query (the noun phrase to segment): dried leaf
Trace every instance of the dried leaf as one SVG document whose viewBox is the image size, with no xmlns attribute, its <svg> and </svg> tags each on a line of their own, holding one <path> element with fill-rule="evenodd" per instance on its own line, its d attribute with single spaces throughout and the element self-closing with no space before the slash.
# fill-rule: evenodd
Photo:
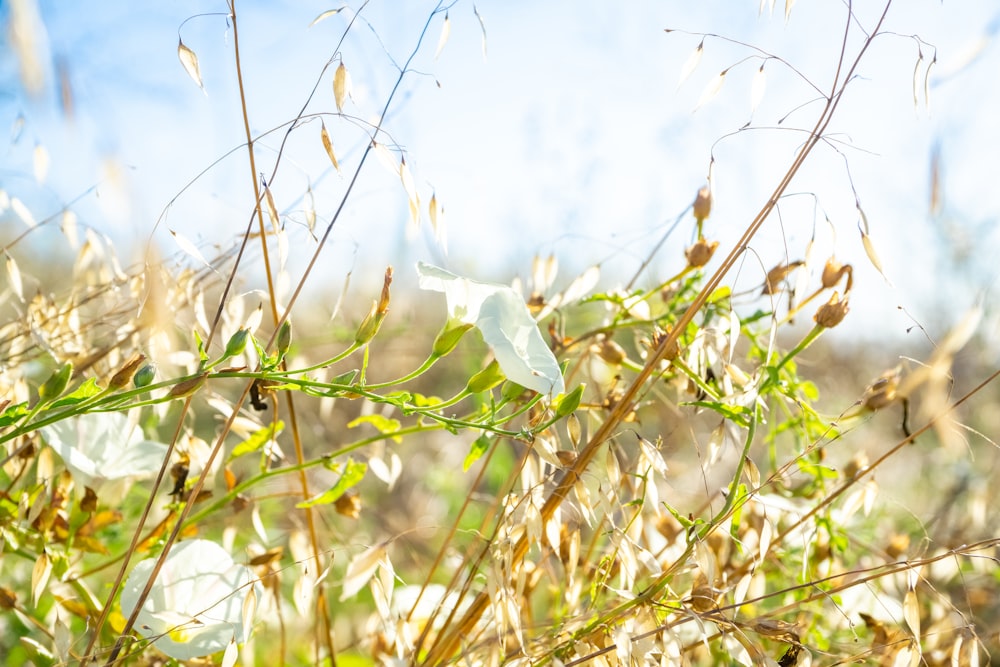
<svg viewBox="0 0 1000 667">
<path fill-rule="evenodd" d="M 936 52 L 935 54 L 925 71 L 924 83 L 925 106 L 929 111 L 929 91 L 930 87 L 929 84 L 930 70 L 937 62 Z"/>
<path fill-rule="evenodd" d="M 439 39 L 434 57 L 436 61 L 447 41 L 450 34 L 451 26 L 448 13 L 446 12 Z"/>
<path fill-rule="evenodd" d="M 10 207 L 28 228 L 34 228 L 37 224 L 28 207 L 19 199 L 13 196 L 10 200 Z"/>
<path fill-rule="evenodd" d="M 380 562 L 386 555 L 386 544 L 382 543 L 373 546 L 351 559 L 346 572 L 340 601 L 349 599 L 359 592 L 367 583 L 375 572 Z"/>
<path fill-rule="evenodd" d="M 49 153 L 42 144 L 36 144 L 33 154 L 33 166 L 35 179 L 39 184 L 43 184 L 46 180 L 50 163 Z"/>
<path fill-rule="evenodd" d="M 479 13 L 477 8 L 474 3 L 473 10 L 475 15 L 479 22 L 481 28 L 482 36 L 482 49 L 484 60 L 487 56 L 487 40 L 485 24 L 481 14 Z"/>
<path fill-rule="evenodd" d="M 243 637 L 250 637 L 252 632 L 257 606 L 256 586 L 250 586 L 244 599 L 242 609 L 242 617 Z"/>
<path fill-rule="evenodd" d="M 862 233 L 862 240 L 865 251 L 871 263 L 887 282 L 891 283 L 885 274 L 882 265 L 870 236 L 866 234 Z"/>
<path fill-rule="evenodd" d="M 20 272 L 16 262 L 10 255 L 5 252 L 6 269 L 11 288 L 21 302 L 24 300 L 23 293 L 23 286 Z"/>
<path fill-rule="evenodd" d="M 270 188 L 265 185 L 264 192 L 270 221 L 274 230 L 277 231 L 279 227 L 280 221 L 273 196 Z"/>
<path fill-rule="evenodd" d="M 921 635 L 919 602 L 915 590 L 909 589 L 904 597 L 903 606 L 903 611 L 904 619 L 912 632 L 915 638 L 919 639 Z"/>
<path fill-rule="evenodd" d="M 183 67 L 188 74 L 200 88 L 204 91 L 204 87 L 200 72 L 199 64 L 196 54 L 182 42 L 179 37 L 178 46 L 178 56 Z"/>
<path fill-rule="evenodd" d="M 336 105 L 339 113 L 342 113 L 345 100 L 350 95 L 351 85 L 350 76 L 343 62 L 341 62 L 338 67 L 335 73 L 333 87 Z"/>
<path fill-rule="evenodd" d="M 693 53 L 688 58 L 681 70 L 677 85 L 678 88 L 686 81 L 696 68 L 701 61 L 704 51 L 704 37 Z"/>
<path fill-rule="evenodd" d="M 723 70 L 706 85 L 698 102 L 692 111 L 696 111 L 716 96 L 723 84 L 728 70 Z"/>
<path fill-rule="evenodd" d="M 224 651 L 223 658 L 220 664 L 220 667 L 234 667 L 238 658 L 239 654 L 238 646 L 234 638 L 229 643 Z"/>
<path fill-rule="evenodd" d="M 309 25 L 310 28 L 314 26 L 323 20 L 330 17 L 335 15 L 342 11 L 346 7 L 341 7 L 339 8 L 325 11 L 319 14 Z"/>
<path fill-rule="evenodd" d="M 796 0 L 786 0 L 785 5 L 785 21 L 788 22 L 792 8 L 795 4 Z M 773 7 L 773 2 L 772 5 Z"/>
<path fill-rule="evenodd" d="M 420 220 L 419 199 L 411 173 L 406 163 L 405 158 L 402 158 L 400 165 L 399 175 L 408 199 L 411 225 L 410 230 L 414 231 L 419 228 Z"/>
<path fill-rule="evenodd" d="M 752 82 L 751 93 L 751 114 L 755 111 L 762 100 L 766 87 L 766 76 L 764 70 L 764 65 L 763 63 L 755 74 Z"/>
<path fill-rule="evenodd" d="M 62 232 L 66 237 L 70 247 L 76 249 L 79 245 L 79 241 L 77 229 L 77 218 L 76 214 L 69 210 L 63 211 L 60 228 Z"/>
<path fill-rule="evenodd" d="M 187 254 L 207 266 L 210 266 L 209 262 L 206 260 L 195 245 L 183 236 L 172 230 L 167 229 L 183 252 Z"/>
<path fill-rule="evenodd" d="M 52 571 L 52 564 L 47 554 L 43 551 L 41 555 L 37 558 L 32 570 L 31 583 L 32 598 L 33 604 L 37 606 L 40 597 L 45 589 Z"/>
<path fill-rule="evenodd" d="M 333 165 L 339 174 L 340 171 L 339 164 L 334 151 L 331 139 L 323 121 L 321 119 L 321 140 L 324 148 Z"/>
</svg>

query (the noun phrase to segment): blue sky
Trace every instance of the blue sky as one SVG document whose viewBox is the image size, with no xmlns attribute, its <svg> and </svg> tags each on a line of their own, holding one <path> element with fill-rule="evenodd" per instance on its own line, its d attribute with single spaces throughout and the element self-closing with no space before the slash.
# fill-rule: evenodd
<svg viewBox="0 0 1000 667">
<path fill-rule="evenodd" d="M 378 283 L 386 263 L 396 264 L 398 280 L 412 284 L 415 260 L 437 261 L 473 278 L 498 280 L 528 276 L 531 255 L 556 253 L 569 280 L 571 271 L 601 261 L 608 286 L 630 273 L 704 182 L 713 153 L 716 204 L 706 232 L 726 246 L 754 216 L 793 157 L 802 135 L 787 129 L 758 129 L 732 134 L 751 119 L 751 81 L 761 62 L 750 48 L 708 38 L 700 64 L 679 88 L 679 74 L 701 38 L 664 28 L 723 34 L 781 56 L 821 88 L 829 85 L 843 32 L 845 4 L 829 1 L 796 3 L 786 23 L 782 1 L 759 15 L 759 2 L 727 0 L 599 3 L 479 0 L 475 5 L 486 24 L 486 56 L 472 2 L 457 2 L 449 11 L 452 35 L 436 60 L 434 55 L 444 16 L 435 17 L 385 126 L 407 158 L 423 207 L 433 192 L 446 211 L 447 257 L 428 235 L 406 237 L 407 200 L 398 178 L 370 159 L 323 256 L 324 278 L 338 291 L 348 270 L 357 284 Z M 994 37 L 1000 14 L 994 3 L 908 0 L 890 8 L 886 36 L 874 43 L 832 126 L 841 150 L 820 149 L 789 190 L 808 194 L 788 198 L 760 235 L 735 280 L 746 290 L 763 282 L 763 272 L 784 258 L 800 259 L 814 231 L 819 262 L 831 251 L 857 268 L 853 329 L 864 335 L 876 326 L 901 335 L 916 319 L 936 330 L 942 305 L 965 309 L 976 295 L 949 290 L 948 238 L 965 237 L 972 251 L 959 262 L 995 302 L 996 269 L 989 257 L 1000 249 L 995 223 L 1000 198 L 988 167 L 1000 138 L 996 122 L 1000 50 Z M 102 231 L 139 256 L 151 243 L 173 253 L 170 228 L 211 253 L 213 243 L 227 248 L 246 223 L 252 199 L 245 149 L 223 157 L 244 142 L 234 72 L 232 32 L 222 16 L 189 17 L 227 9 L 224 2 L 137 3 L 114 0 L 82 3 L 38 2 L 37 11 L 44 28 L 38 51 L 47 79 L 39 96 L 24 92 L 9 39 L 5 40 L 0 72 L 8 93 L 0 98 L 0 123 L 23 124 L 7 146 L 0 187 L 29 205 L 39 219 L 73 200 L 81 222 Z M 238 2 L 239 35 L 252 129 L 258 135 L 294 119 L 360 3 L 309 28 L 314 17 L 340 2 Z M 304 229 L 308 187 L 322 228 L 335 208 L 366 143 L 357 126 L 328 115 L 325 120 L 344 170 L 333 172 L 320 144 L 318 122 L 306 124 L 292 134 L 273 187 L 290 235 L 290 280 L 313 246 Z M 395 64 L 405 61 L 435 3 L 371 1 L 339 51 L 354 83 L 346 114 L 373 119 L 395 81 Z M 817 96 L 807 83 L 775 61 L 767 62 L 767 91 L 752 117 L 754 128 L 776 128 L 778 120 Z M 861 246 L 845 158 L 892 286 L 871 269 Z M 680 268 L 692 228 L 685 221 L 650 265 L 650 279 L 665 278 Z M 938 217 L 928 216 L 929 155 L 936 144 L 943 156 L 945 207 Z M 912 101 L 917 44 L 914 33 L 924 39 L 920 79 L 937 46 L 929 105 Z M 199 57 L 205 94 L 186 75 L 177 58 L 177 33 Z M 308 112 L 333 114 L 332 66 L 323 77 Z M 282 132 L 260 141 L 257 169 L 270 174 Z M 73 91 L 73 118 L 67 121 L 57 95 L 60 62 Z M 43 185 L 31 177 L 34 146 L 45 146 L 52 164 Z M 812 102 L 791 114 L 781 128 L 811 126 L 821 105 Z M 708 82 L 732 65 L 717 97 L 692 113 Z M 858 3 L 861 28 L 873 25 L 872 3 Z M 817 198 L 836 232 L 815 215 Z"/>
</svg>

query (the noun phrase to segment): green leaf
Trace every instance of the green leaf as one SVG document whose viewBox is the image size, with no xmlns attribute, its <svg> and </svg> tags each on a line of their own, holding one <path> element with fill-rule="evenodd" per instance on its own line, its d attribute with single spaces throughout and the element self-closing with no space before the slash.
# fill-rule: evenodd
<svg viewBox="0 0 1000 667">
<path fill-rule="evenodd" d="M 704 407 L 712 410 L 718 413 L 724 417 L 744 427 L 748 427 L 752 416 L 750 409 L 742 406 L 736 406 L 714 401 L 692 401 L 680 403 L 682 405 Z"/>
<path fill-rule="evenodd" d="M 230 461 L 246 454 L 255 452 L 262 448 L 270 441 L 283 431 L 284 422 L 279 420 L 254 432 L 249 438 L 235 446 L 229 457 Z"/>
<path fill-rule="evenodd" d="M 331 379 L 328 384 L 332 385 L 336 385 L 349 387 L 353 385 L 356 377 L 358 373 L 358 369 L 352 369 Z"/>
<path fill-rule="evenodd" d="M 326 491 L 296 505 L 298 509 L 333 503 L 348 490 L 360 482 L 363 478 L 367 470 L 367 464 L 360 462 L 356 462 L 352 459 L 348 459 L 343 473 L 333 487 Z"/>
<path fill-rule="evenodd" d="M 381 434 L 391 434 L 400 430 L 401 424 L 398 419 L 389 418 L 379 414 L 372 414 L 359 417 L 348 423 L 347 428 L 355 428 L 360 425 L 365 424 L 369 424 L 376 428 Z M 394 442 L 401 442 L 400 436 L 393 436 Z"/>
<path fill-rule="evenodd" d="M 208 361 L 208 355 L 205 349 L 204 342 L 197 330 L 194 330 L 193 333 L 200 361 L 203 364 Z"/>
<path fill-rule="evenodd" d="M 26 402 L 9 405 L 0 415 L 0 427 L 4 427 L 14 423 L 23 418 L 31 412 L 30 408 Z"/>
<path fill-rule="evenodd" d="M 62 398 L 52 403 L 51 408 L 62 407 L 75 404 L 102 392 L 103 390 L 97 383 L 96 378 L 89 378 L 74 391 Z"/>
<path fill-rule="evenodd" d="M 718 288 L 710 294 L 705 303 L 713 304 L 728 299 L 731 295 L 731 288 L 727 286 L 723 286 Z"/>
<path fill-rule="evenodd" d="M 490 444 L 490 438 L 484 434 L 474 441 L 463 463 L 463 471 L 467 471 L 488 449 Z"/>
</svg>

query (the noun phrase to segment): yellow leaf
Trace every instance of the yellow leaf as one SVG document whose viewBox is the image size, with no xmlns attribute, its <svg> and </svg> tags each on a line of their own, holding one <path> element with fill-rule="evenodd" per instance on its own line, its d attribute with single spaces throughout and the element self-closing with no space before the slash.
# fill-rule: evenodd
<svg viewBox="0 0 1000 667">
<path fill-rule="evenodd" d="M 350 94 L 351 85 L 350 76 L 343 62 L 341 62 L 338 67 L 335 73 L 333 87 L 336 105 L 339 112 L 342 112 L 344 103 L 346 99 Z"/>
<path fill-rule="evenodd" d="M 435 53 L 434 58 L 437 59 L 447 41 L 450 34 L 451 24 L 450 26 L 450 21 L 447 11 L 446 13 Z"/>
<path fill-rule="evenodd" d="M 340 172 L 339 164 L 334 151 L 331 139 L 323 121 L 321 119 L 321 138 L 323 146 L 336 170 Z"/>
<path fill-rule="evenodd" d="M 200 74 L 200 70 L 198 60 L 196 54 L 179 39 L 178 46 L 178 56 L 183 67 L 188 74 L 203 91 L 204 89 L 203 81 Z"/>
</svg>

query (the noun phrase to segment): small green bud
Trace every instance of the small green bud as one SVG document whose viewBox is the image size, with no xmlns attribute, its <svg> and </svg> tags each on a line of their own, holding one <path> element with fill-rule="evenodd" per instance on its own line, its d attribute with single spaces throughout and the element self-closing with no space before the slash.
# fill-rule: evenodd
<svg viewBox="0 0 1000 667">
<path fill-rule="evenodd" d="M 501 388 L 501 399 L 508 401 L 513 401 L 522 395 L 527 389 L 523 386 L 510 380 L 506 380 Z"/>
<path fill-rule="evenodd" d="M 370 342 L 378 332 L 385 315 L 379 314 L 377 301 L 373 301 L 371 309 L 360 324 L 355 336 L 355 342 L 360 345 L 364 345 Z"/>
<path fill-rule="evenodd" d="M 277 338 L 277 349 L 280 356 L 284 356 L 287 352 L 290 346 L 291 340 L 291 326 L 290 322 L 287 318 L 282 324 L 279 330 Z"/>
<path fill-rule="evenodd" d="M 488 366 L 471 377 L 467 384 L 466 389 L 471 393 L 480 393 L 491 389 L 495 387 L 505 380 L 505 376 L 500 368 L 499 363 L 494 359 Z"/>
<path fill-rule="evenodd" d="M 584 384 L 580 384 L 574 390 L 567 394 L 562 395 L 557 401 L 554 407 L 556 417 L 561 418 L 566 417 L 574 412 L 579 407 L 585 386 Z"/>
<path fill-rule="evenodd" d="M 250 333 L 248 329 L 240 328 L 230 339 L 227 344 L 223 355 L 223 359 L 227 359 L 240 354 L 245 350 Z"/>
<path fill-rule="evenodd" d="M 49 377 L 39 388 L 39 399 L 44 402 L 52 401 L 64 392 L 72 375 L 74 365 L 70 362 L 66 362 Z"/>
<path fill-rule="evenodd" d="M 470 323 L 459 323 L 452 327 L 452 322 L 448 322 L 445 326 L 438 334 L 434 341 L 432 349 L 432 355 L 437 358 L 443 357 L 450 353 L 457 345 L 466 332 L 474 326 Z"/>
<path fill-rule="evenodd" d="M 151 363 L 145 365 L 137 371 L 133 377 L 133 385 L 137 388 L 142 388 L 148 386 L 153 380 L 156 374 L 156 366 Z"/>
</svg>

